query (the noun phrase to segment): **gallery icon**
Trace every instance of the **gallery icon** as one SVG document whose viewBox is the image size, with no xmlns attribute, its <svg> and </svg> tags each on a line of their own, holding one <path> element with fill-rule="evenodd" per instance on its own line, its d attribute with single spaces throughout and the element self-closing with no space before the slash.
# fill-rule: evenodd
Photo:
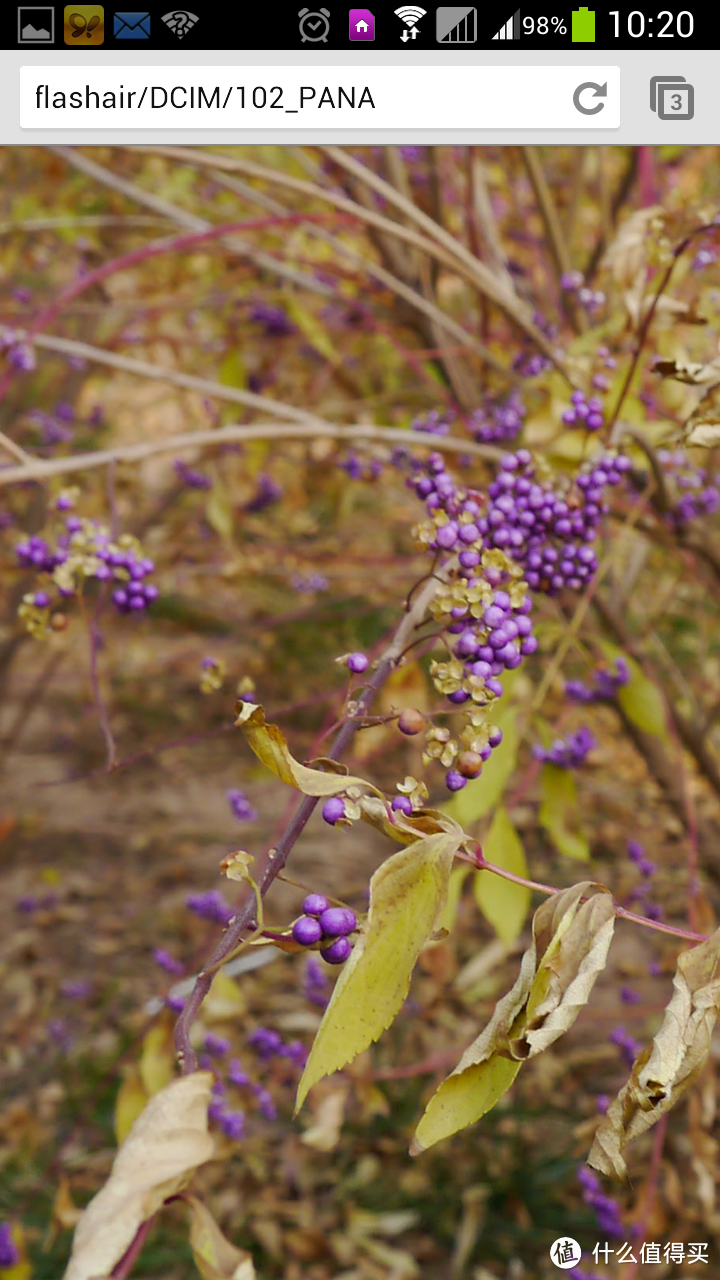
<svg viewBox="0 0 720 1280">
<path fill-rule="evenodd" d="M 375 21 L 373 13 L 367 9 L 350 9 L 349 14 L 349 40 L 354 41 L 375 41 Z"/>
<path fill-rule="evenodd" d="M 18 10 L 18 43 L 25 45 L 54 44 L 54 6 L 20 6 Z"/>
<path fill-rule="evenodd" d="M 116 39 L 129 40 L 146 40 L 150 38 L 151 19 L 149 12 L 115 12 L 113 19 L 113 34 Z"/>
<path fill-rule="evenodd" d="M 77 4 L 64 6 L 64 41 L 66 45 L 73 47 L 83 47 L 103 45 L 104 41 L 104 7 L 99 5 L 90 5 Z"/>
<path fill-rule="evenodd" d="M 198 16 L 186 10 L 180 9 L 175 9 L 162 16 L 162 20 L 178 39 L 183 39 L 186 34 L 190 31 L 199 20 Z"/>
</svg>

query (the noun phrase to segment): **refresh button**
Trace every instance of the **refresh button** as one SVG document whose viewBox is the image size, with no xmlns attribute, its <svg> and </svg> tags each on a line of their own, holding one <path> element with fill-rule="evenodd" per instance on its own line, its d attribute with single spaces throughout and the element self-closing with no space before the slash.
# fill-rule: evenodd
<svg viewBox="0 0 720 1280">
<path fill-rule="evenodd" d="M 593 82 L 584 82 L 575 89 L 573 96 L 573 102 L 576 109 L 584 115 L 594 115 L 603 110 L 605 103 L 601 101 L 592 106 L 583 105 L 582 95 L 591 90 L 593 91 L 591 96 L 595 98 L 607 98 L 607 82 L 601 85 Z"/>
</svg>

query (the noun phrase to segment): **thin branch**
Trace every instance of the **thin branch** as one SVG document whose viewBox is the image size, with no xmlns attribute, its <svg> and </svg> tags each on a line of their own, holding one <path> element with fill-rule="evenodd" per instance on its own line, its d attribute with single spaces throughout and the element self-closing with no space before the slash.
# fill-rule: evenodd
<svg viewBox="0 0 720 1280">
<path fill-rule="evenodd" d="M 483 343 L 405 281 L 383 267 L 360 254 L 327 229 L 310 223 L 307 229 L 311 237 L 319 239 L 331 246 L 334 251 L 386 287 L 416 310 L 434 320 L 436 324 L 461 342 L 463 346 L 472 349 L 487 363 L 497 371 L 511 377 L 513 373 Z M 288 211 L 285 205 L 246 183 L 216 170 L 212 175 L 216 182 L 239 195 L 248 202 L 253 202 L 275 214 L 282 214 Z"/>
<path fill-rule="evenodd" d="M 424 437 L 402 429 L 374 427 L 369 425 L 337 426 L 318 418 L 317 423 L 265 423 L 249 425 L 231 425 L 206 431 L 184 433 L 161 440 L 148 441 L 61 458 L 37 460 L 23 466 L 0 468 L 0 488 L 6 485 L 88 470 L 107 465 L 111 462 L 136 462 L 160 453 L 178 453 L 186 449 L 263 439 L 269 440 L 329 438 L 358 443 L 371 442 L 399 444 L 409 448 L 431 448 L 436 451 L 466 454 L 495 461 L 501 456 L 501 450 L 489 445 L 481 445 L 455 437 Z"/>
<path fill-rule="evenodd" d="M 463 248 L 460 256 L 454 251 L 458 248 L 451 236 L 443 232 L 443 244 L 439 243 L 435 233 L 439 230 L 430 218 L 426 220 L 431 236 L 424 235 L 371 209 L 366 208 L 336 191 L 301 179 L 246 159 L 205 152 L 199 148 L 194 149 L 161 145 L 128 148 L 135 151 L 164 155 L 197 167 L 217 168 L 244 173 L 331 204 L 362 222 L 399 238 L 421 249 L 435 259 L 469 280 L 502 308 L 562 372 L 564 377 L 569 377 L 557 351 L 531 320 L 529 311 L 515 296 L 506 294 L 487 268 Z M 398 194 L 393 187 L 373 175 L 369 175 L 391 194 L 391 203 L 397 204 Z M 367 182 L 369 171 L 359 164 L 357 176 Z M 420 216 L 427 218 L 410 203 L 413 219 L 417 223 Z M 343 156 L 347 168 L 352 163 L 349 157 Z"/>
<path fill-rule="evenodd" d="M 520 327 L 546 355 L 564 376 L 568 377 L 561 355 L 532 320 L 529 307 L 520 300 L 515 293 L 509 293 L 501 284 L 497 277 L 456 238 L 383 179 L 342 149 L 334 146 L 322 146 L 321 150 L 331 159 L 381 195 L 451 253 L 471 273 L 474 283 Z"/>
<path fill-rule="evenodd" d="M 78 276 L 49 303 L 33 321 L 27 333 L 29 340 L 42 331 L 54 320 L 78 297 L 89 289 L 95 287 L 111 276 L 158 256 L 184 251 L 218 240 L 226 239 L 228 235 L 238 230 L 257 230 L 297 224 L 301 220 L 322 216 L 310 214 L 303 215 L 289 214 L 281 217 L 270 215 L 263 218 L 222 225 L 200 232 L 192 232 L 151 242 L 131 251 L 107 261 L 85 275 Z M 0 400 L 3 398 L 16 372 L 13 366 L 9 366 L 0 380 Z M 234 240 L 233 251 L 244 252 L 240 241 Z"/>
<path fill-rule="evenodd" d="M 215 968 L 235 949 L 245 933 L 255 924 L 257 912 L 254 892 L 245 889 L 235 916 L 198 977 L 194 988 L 176 1024 L 175 1041 L 182 1072 L 188 1074 L 197 1068 L 197 1058 L 190 1041 L 190 1030 L 211 984 L 212 976 L 208 971 Z M 441 578 L 430 578 L 410 609 L 404 616 L 390 644 L 380 658 L 358 701 L 355 719 L 345 722 L 326 756 L 330 759 L 339 760 L 352 742 L 358 727 L 358 719 L 366 715 L 375 697 L 398 662 L 417 625 L 423 618 L 440 585 Z M 258 862 L 256 881 L 264 898 L 278 874 L 283 870 L 291 851 L 318 803 L 318 797 L 304 796 L 275 847 L 268 850 Z M 446 578 L 454 571 L 456 561 L 449 561 L 443 571 Z"/>
<path fill-rule="evenodd" d="M 212 223 L 189 212 L 119 176 L 87 157 L 75 148 L 64 146 L 53 146 L 49 149 L 75 167 L 104 185 L 149 208 L 179 225 L 196 232 L 205 232 L 212 229 Z M 334 291 L 315 277 L 289 265 L 237 238 L 228 239 L 228 246 L 248 257 L 259 266 L 304 288 L 325 296 L 334 296 Z"/>
<path fill-rule="evenodd" d="M 3 432 L 0 431 L 0 445 L 12 456 L 23 463 L 32 461 L 32 456 Z"/>
<path fill-rule="evenodd" d="M 622 907 L 613 900 L 614 910 L 617 917 L 653 930 L 689 941 L 698 943 L 708 941 L 705 935 L 650 919 Z M 511 882 L 551 897 L 558 892 L 556 887 L 533 881 L 506 870 L 486 861 L 478 845 L 476 845 L 476 855 L 470 855 L 465 859 L 481 870 L 486 870 Z"/>
<path fill-rule="evenodd" d="M 639 329 L 635 350 L 632 357 L 615 406 L 608 422 L 609 431 L 612 432 L 628 393 L 642 354 L 657 307 L 663 294 L 668 286 L 678 260 L 696 237 L 700 235 L 718 231 L 719 227 L 714 222 L 697 227 L 683 239 L 673 252 L 671 260 L 662 275 L 658 286 Z"/>
</svg>

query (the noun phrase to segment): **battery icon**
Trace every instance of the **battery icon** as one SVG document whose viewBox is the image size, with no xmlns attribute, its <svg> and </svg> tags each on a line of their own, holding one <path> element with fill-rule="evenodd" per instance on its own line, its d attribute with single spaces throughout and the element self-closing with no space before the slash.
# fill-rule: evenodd
<svg viewBox="0 0 720 1280">
<path fill-rule="evenodd" d="M 595 11 L 582 7 L 572 12 L 572 43 L 595 43 Z"/>
</svg>

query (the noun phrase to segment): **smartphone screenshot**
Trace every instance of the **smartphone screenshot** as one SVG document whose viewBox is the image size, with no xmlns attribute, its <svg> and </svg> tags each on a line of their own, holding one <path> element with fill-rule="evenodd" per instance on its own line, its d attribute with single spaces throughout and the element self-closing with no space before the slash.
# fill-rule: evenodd
<svg viewBox="0 0 720 1280">
<path fill-rule="evenodd" d="M 0 1280 L 403 1280 L 671 1280 L 720 1275 L 718 1078 L 720 990 L 720 162 L 717 20 L 701 8 L 379 4 L 168 5 L 132 9 L 97 3 L 7 5 L 0 27 Z"/>
</svg>

